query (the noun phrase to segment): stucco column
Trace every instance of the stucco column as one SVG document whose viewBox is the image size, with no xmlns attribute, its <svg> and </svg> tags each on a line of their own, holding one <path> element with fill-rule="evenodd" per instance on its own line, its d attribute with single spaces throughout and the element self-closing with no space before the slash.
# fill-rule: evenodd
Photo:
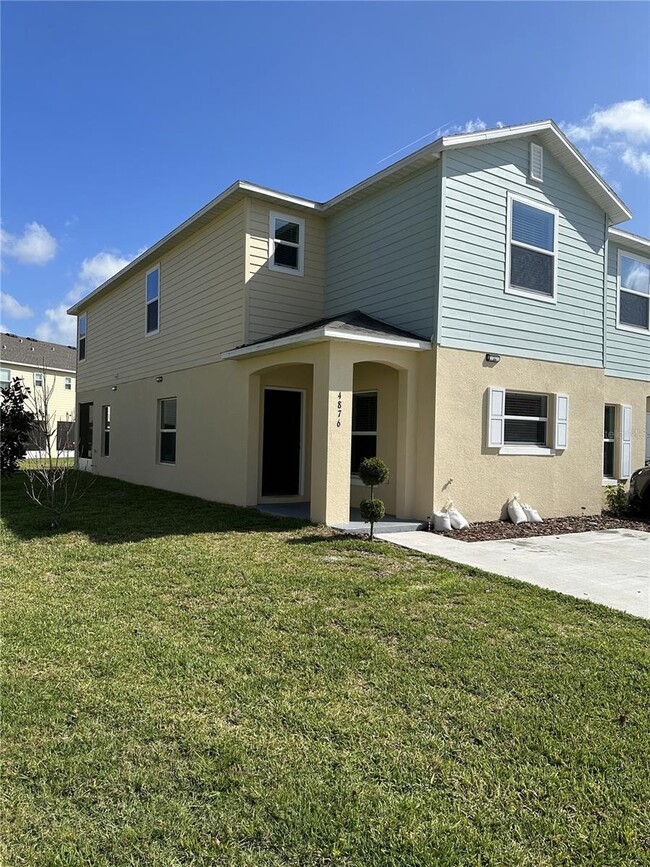
<svg viewBox="0 0 650 867">
<path fill-rule="evenodd" d="M 413 518 L 416 514 L 415 498 L 417 453 L 417 420 L 416 411 L 417 377 L 416 370 L 399 370 L 398 387 L 397 442 L 396 505 L 396 517 Z"/>
<path fill-rule="evenodd" d="M 313 383 L 312 438 L 311 500 L 311 521 L 328 524 L 349 522 L 350 503 L 351 420 L 352 408 L 353 362 L 346 351 L 347 348 L 330 342 L 321 346 L 318 360 L 314 364 Z"/>
</svg>

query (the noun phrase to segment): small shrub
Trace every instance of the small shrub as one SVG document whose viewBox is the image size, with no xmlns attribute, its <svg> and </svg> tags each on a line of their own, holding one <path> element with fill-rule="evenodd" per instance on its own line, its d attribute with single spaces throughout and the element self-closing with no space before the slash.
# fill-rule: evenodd
<svg viewBox="0 0 650 867">
<path fill-rule="evenodd" d="M 370 523 L 370 535 L 371 541 L 374 537 L 374 523 L 380 520 L 385 514 L 385 504 L 380 499 L 363 499 L 360 504 L 359 509 L 364 521 Z"/>
<path fill-rule="evenodd" d="M 389 479 L 390 473 L 388 466 L 379 458 L 367 458 L 362 461 L 359 467 L 358 473 L 363 484 L 371 488 L 371 499 L 372 497 L 372 489 L 376 486 L 386 483 Z"/>
<path fill-rule="evenodd" d="M 623 485 L 619 484 L 615 486 L 607 486 L 605 494 L 607 509 L 611 514 L 617 517 L 622 517 L 629 514 L 630 508 L 627 494 Z"/>
</svg>

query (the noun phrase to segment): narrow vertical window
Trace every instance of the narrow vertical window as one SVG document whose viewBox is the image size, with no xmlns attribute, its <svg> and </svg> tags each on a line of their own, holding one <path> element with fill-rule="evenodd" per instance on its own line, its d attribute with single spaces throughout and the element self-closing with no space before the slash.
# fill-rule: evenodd
<svg viewBox="0 0 650 867">
<path fill-rule="evenodd" d="M 79 316 L 78 325 L 79 334 L 78 339 L 78 360 L 81 361 L 85 360 L 86 356 L 86 345 L 87 323 L 87 314 L 84 313 Z"/>
<path fill-rule="evenodd" d="M 604 409 L 603 459 L 603 477 L 607 479 L 615 479 L 615 447 L 616 425 L 616 409 L 615 405 L 606 405 Z"/>
<path fill-rule="evenodd" d="M 159 459 L 160 463 L 173 464 L 176 462 L 176 444 L 177 402 L 176 398 L 159 400 Z"/>
<path fill-rule="evenodd" d="M 65 377 L 64 384 L 64 389 L 67 390 L 72 390 L 72 378 L 70 377 Z"/>
<path fill-rule="evenodd" d="M 557 256 L 557 226 L 558 212 L 554 209 L 532 205 L 510 196 L 509 201 L 509 221 L 507 263 L 507 278 L 506 291 L 513 294 L 524 295 L 551 302 L 555 300 Z"/>
<path fill-rule="evenodd" d="M 78 419 L 79 417 L 78 435 L 79 439 L 78 454 L 80 458 L 88 459 L 92 459 L 93 431 L 93 402 L 79 404 Z"/>
<path fill-rule="evenodd" d="M 43 374 L 39 372 L 35 372 L 34 375 L 34 387 L 37 388 L 43 388 Z"/>
<path fill-rule="evenodd" d="M 619 276 L 618 323 L 619 327 L 646 332 L 650 330 L 650 261 L 621 253 L 619 253 Z"/>
<path fill-rule="evenodd" d="M 304 259 L 304 219 L 288 217 L 271 211 L 269 227 L 269 267 L 274 270 L 302 276 Z"/>
<path fill-rule="evenodd" d="M 159 312 L 160 290 L 160 269 L 158 266 L 146 273 L 146 334 L 153 334 L 159 332 Z"/>
<path fill-rule="evenodd" d="M 361 392 L 353 394 L 352 429 L 351 456 L 351 474 L 357 474 L 359 466 L 364 459 L 377 456 L 377 392 Z"/>
<path fill-rule="evenodd" d="M 11 379 L 11 373 L 10 369 L 2 368 L 0 370 L 0 388 L 3 389 L 8 387 L 10 383 Z"/>
<path fill-rule="evenodd" d="M 108 457 L 110 453 L 110 441 L 111 419 L 111 405 L 104 405 L 102 408 L 102 454 L 104 457 Z"/>
</svg>

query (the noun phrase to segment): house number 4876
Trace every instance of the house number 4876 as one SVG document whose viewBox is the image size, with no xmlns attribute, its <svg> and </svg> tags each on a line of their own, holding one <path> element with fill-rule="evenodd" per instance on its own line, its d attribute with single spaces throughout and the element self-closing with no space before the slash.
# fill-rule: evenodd
<svg viewBox="0 0 650 867">
<path fill-rule="evenodd" d="M 342 403 L 342 393 L 339 391 L 337 401 L 337 420 L 336 424 L 337 428 L 341 427 Z"/>
</svg>

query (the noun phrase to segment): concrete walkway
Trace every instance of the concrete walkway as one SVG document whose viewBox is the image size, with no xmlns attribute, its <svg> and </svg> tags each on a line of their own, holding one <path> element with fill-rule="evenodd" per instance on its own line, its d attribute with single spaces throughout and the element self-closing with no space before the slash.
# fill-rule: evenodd
<svg viewBox="0 0 650 867">
<path fill-rule="evenodd" d="M 573 534 L 469 543 L 426 532 L 413 532 L 393 534 L 377 534 L 377 538 L 414 550 L 438 556 L 456 562 L 598 603 L 645 618 L 650 618 L 650 534 L 636 530 L 618 529 Z"/>
</svg>

